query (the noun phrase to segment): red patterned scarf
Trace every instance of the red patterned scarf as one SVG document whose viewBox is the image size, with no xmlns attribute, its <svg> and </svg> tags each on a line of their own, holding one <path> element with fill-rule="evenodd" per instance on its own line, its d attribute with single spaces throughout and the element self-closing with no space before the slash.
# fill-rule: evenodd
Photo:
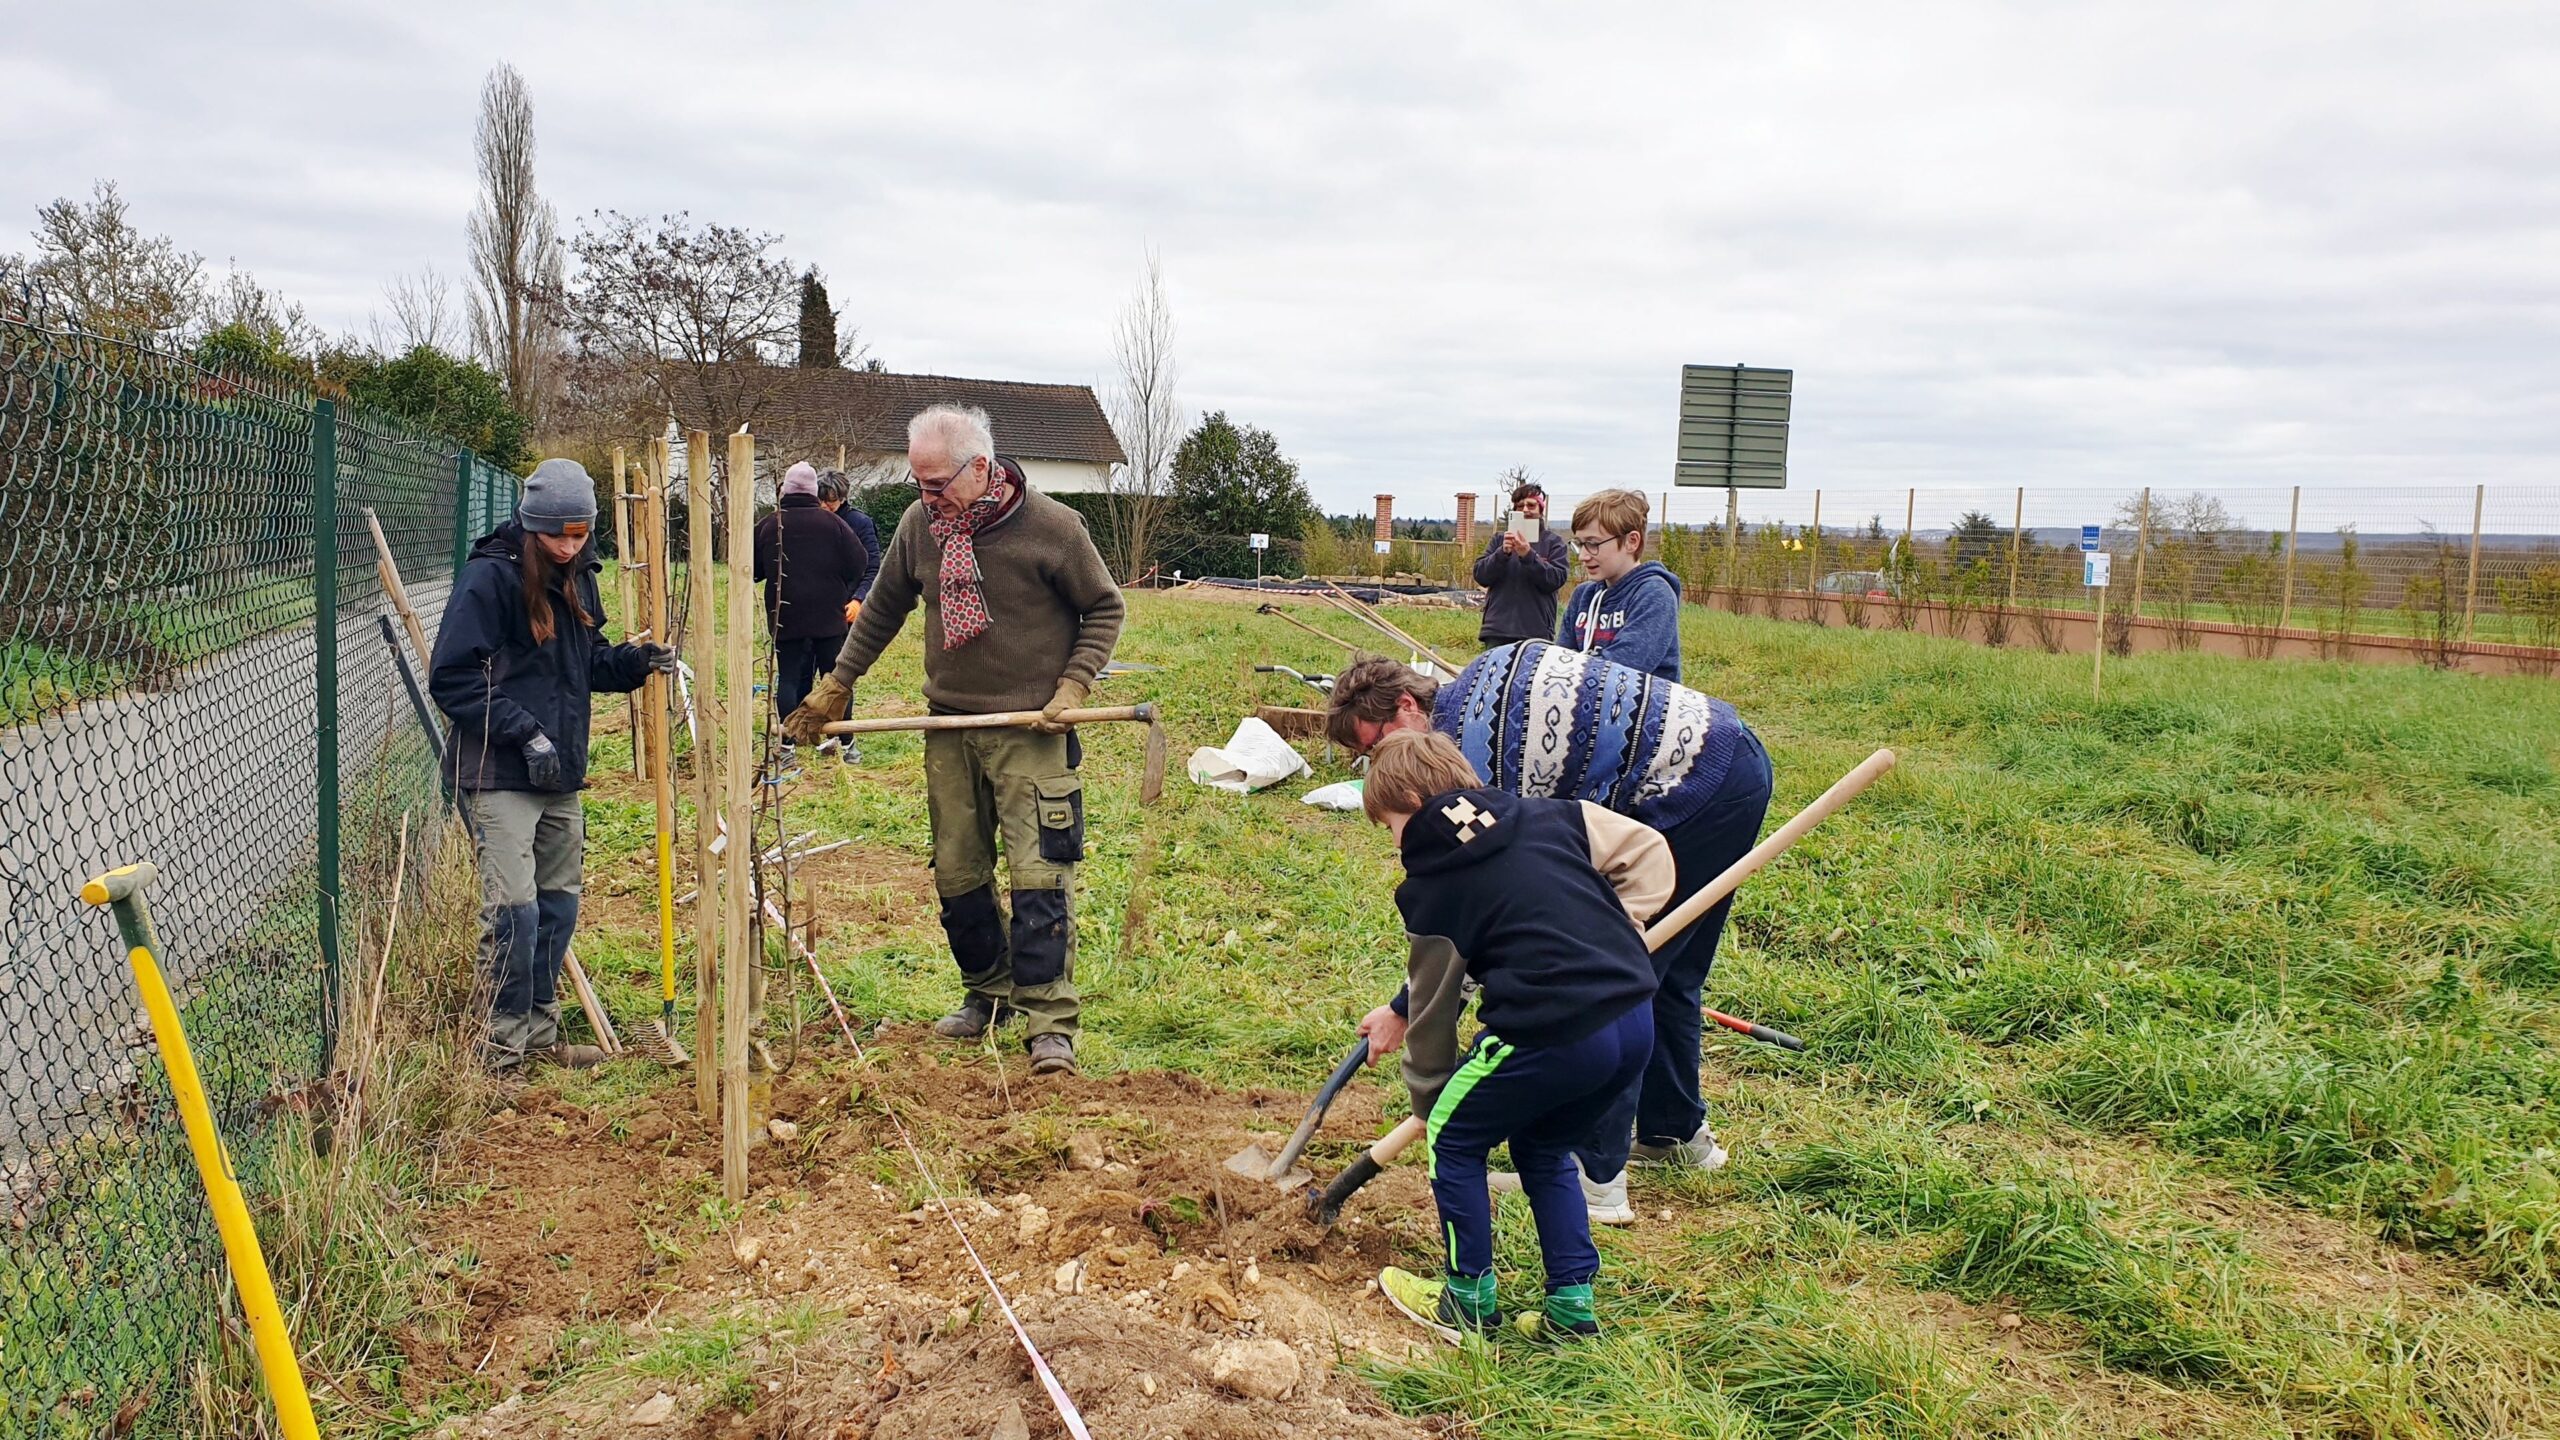
<svg viewBox="0 0 2560 1440">
<path fill-rule="evenodd" d="M 978 500 L 953 515 L 931 519 L 928 531 L 940 545 L 939 600 L 944 650 L 957 649 L 980 637 L 991 625 L 974 546 L 974 533 L 1003 512 L 1015 494 L 1013 487 L 1000 481 Z"/>
</svg>

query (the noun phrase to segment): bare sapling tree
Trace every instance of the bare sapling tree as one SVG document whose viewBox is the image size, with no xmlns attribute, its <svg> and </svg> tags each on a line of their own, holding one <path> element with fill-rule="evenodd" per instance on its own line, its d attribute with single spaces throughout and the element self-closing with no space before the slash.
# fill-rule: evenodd
<svg viewBox="0 0 2560 1440">
<path fill-rule="evenodd" d="M 563 256 L 553 209 L 535 190 L 533 106 L 522 75 L 503 63 L 491 71 L 483 87 L 476 145 L 482 196 L 467 225 L 471 273 L 471 327 L 476 356 L 503 379 L 512 405 L 540 425 L 556 377 L 562 330 L 555 298 L 561 291 Z"/>
<path fill-rule="evenodd" d="M 1114 471 L 1108 486 L 1113 523 L 1108 556 L 1125 581 L 1134 581 L 1147 563 L 1173 499 L 1173 460 L 1185 434 L 1178 396 L 1178 367 L 1173 351 L 1175 329 L 1159 254 L 1148 252 L 1141 281 L 1117 322 L 1113 341 L 1118 384 L 1113 397 L 1111 420 L 1128 460 Z"/>
<path fill-rule="evenodd" d="M 166 237 L 144 234 L 131 223 L 127 205 L 113 181 L 99 181 L 88 205 L 65 197 L 40 208 L 30 275 L 57 296 L 83 328 L 112 338 L 141 341 L 177 339 L 196 322 L 207 300 L 202 256 L 180 250 Z"/>
<path fill-rule="evenodd" d="M 369 321 L 373 349 L 385 355 L 402 356 L 422 347 L 450 353 L 455 350 L 459 333 L 458 318 L 453 309 L 449 282 L 430 265 L 415 275 L 399 274 L 386 283 L 383 294 L 390 313 L 387 320 L 377 311 Z"/>
<path fill-rule="evenodd" d="M 566 311 L 580 363 L 652 398 L 658 414 L 721 436 L 759 420 L 765 403 L 796 371 L 782 362 L 800 335 L 800 270 L 772 252 L 781 237 L 712 224 L 695 227 L 682 213 L 648 221 L 604 210 L 587 218 L 572 244 L 579 271 L 565 292 Z"/>
</svg>

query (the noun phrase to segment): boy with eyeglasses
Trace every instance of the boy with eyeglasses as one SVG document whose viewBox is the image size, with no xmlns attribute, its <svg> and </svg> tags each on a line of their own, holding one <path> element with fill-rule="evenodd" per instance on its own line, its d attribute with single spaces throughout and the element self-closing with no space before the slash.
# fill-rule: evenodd
<svg viewBox="0 0 2560 1440">
<path fill-rule="evenodd" d="M 1649 506 L 1642 493 L 1614 488 L 1587 497 L 1575 509 L 1572 521 L 1574 543 L 1590 580 L 1576 588 L 1567 607 L 1557 643 L 1675 683 L 1682 677 L 1678 621 L 1683 586 L 1666 566 L 1643 559 Z"/>
</svg>

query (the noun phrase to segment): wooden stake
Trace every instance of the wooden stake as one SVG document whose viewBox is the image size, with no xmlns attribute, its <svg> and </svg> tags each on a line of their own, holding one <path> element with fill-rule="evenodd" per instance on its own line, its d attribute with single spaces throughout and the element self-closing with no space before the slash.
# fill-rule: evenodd
<svg viewBox="0 0 2560 1440">
<path fill-rule="evenodd" d="M 719 859 L 711 849 L 721 814 L 720 757 L 721 706 L 719 701 L 714 599 L 716 568 L 712 555 L 711 448 L 707 433 L 696 430 L 688 437 L 688 660 L 693 671 L 696 724 L 694 751 L 695 848 L 697 898 L 694 919 L 696 961 L 695 1096 L 698 1114 L 707 1121 L 717 1114 L 718 1059 L 718 958 L 721 952 L 721 921 L 726 913 Z"/>
<path fill-rule="evenodd" d="M 2013 514 L 2013 529 L 2006 606 L 2014 610 L 2017 605 L 2017 594 L 2023 526 L 2023 485 L 2016 488 L 2016 496 Z"/>
<path fill-rule="evenodd" d="M 630 530 L 627 516 L 628 466 L 624 447 L 614 446 L 611 451 L 613 489 L 612 506 L 616 550 L 615 573 L 617 612 L 623 639 L 627 642 L 638 626 L 632 576 Z M 635 694 L 626 696 L 634 774 L 645 778 L 648 770 L 639 712 L 640 698 Z"/>
<path fill-rule="evenodd" d="M 1914 521 L 1916 514 L 1916 487 L 1907 489 L 1906 506 L 1906 523 L 1901 538 L 1902 565 L 1907 569 L 1916 568 L 1916 561 L 1912 551 Z"/>
<path fill-rule="evenodd" d="M 2092 686 L 2093 702 L 2101 697 L 2101 684 L 2104 654 L 2106 646 L 2106 603 L 2109 587 L 2099 586 L 2098 591 L 2095 628 L 2096 641 L 2093 645 L 2093 677 Z"/>
<path fill-rule="evenodd" d="M 2485 484 L 2477 484 L 2475 488 L 2475 503 L 2463 608 L 2463 640 L 2467 644 L 2473 640 L 2477 587 L 2481 549 L 2483 513 L 2485 502 Z"/>
<path fill-rule="evenodd" d="M 662 992 L 661 1025 L 670 1046 L 675 1040 L 673 1005 L 675 991 L 676 941 L 673 908 L 673 839 L 676 829 L 673 750 L 671 739 L 670 709 L 673 687 L 668 677 L 653 672 L 645 683 L 643 706 L 644 731 L 654 761 L 655 845 Z M 654 643 L 671 644 L 666 591 L 669 557 L 665 520 L 666 445 L 663 438 L 651 441 L 638 518 L 646 569 L 643 573 L 644 610 Z"/>
<path fill-rule="evenodd" d="M 2301 488 L 2298 484 L 2292 487 L 2291 510 L 2285 548 L 2282 597 L 2277 629 L 2281 630 L 2288 626 L 2295 588 L 2295 574 Z"/>
<path fill-rule="evenodd" d="M 2137 545 L 2129 619 L 2139 621 L 2142 612 L 2145 566 L 2152 523 L 2151 488 L 2146 486 L 2141 493 Z"/>
<path fill-rule="evenodd" d="M 733 1204 L 745 1201 L 751 1117 L 747 1067 L 750 1015 L 749 951 L 753 797 L 751 742 L 755 713 L 752 667 L 752 638 L 755 633 L 753 563 L 755 444 L 753 436 L 741 432 L 727 437 L 727 535 L 728 629 L 723 639 L 730 713 L 724 739 L 727 764 L 724 787 L 728 827 L 723 904 L 721 1095 L 724 1194 Z"/>
<path fill-rule="evenodd" d="M 1808 571 L 1808 591 L 1813 594 L 1816 608 L 1820 603 L 1819 581 L 1820 573 L 1820 545 L 1822 536 L 1821 521 L 1822 492 L 1818 487 L 1814 493 Z M 1820 618 L 1817 607 L 1816 618 Z"/>
<path fill-rule="evenodd" d="M 407 595 L 393 554 L 373 509 L 366 506 L 365 517 L 376 550 L 378 575 L 416 652 L 422 674 L 429 668 L 431 651 L 419 617 Z M 2475 570 L 2477 518 L 2475 513 Z"/>
</svg>

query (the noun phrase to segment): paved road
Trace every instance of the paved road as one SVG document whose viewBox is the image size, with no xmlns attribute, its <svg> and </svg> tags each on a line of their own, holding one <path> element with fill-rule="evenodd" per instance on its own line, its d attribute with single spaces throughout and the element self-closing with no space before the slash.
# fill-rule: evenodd
<svg viewBox="0 0 2560 1440">
<path fill-rule="evenodd" d="M 104 868 L 148 858 L 161 869 L 150 899 L 173 982 L 198 990 L 253 976 L 260 1020 L 299 1043 L 306 1067 L 317 1054 L 316 923 L 279 923 L 287 907 L 306 906 L 315 839 L 315 631 L 307 626 L 259 638 L 188 666 L 167 687 L 88 704 L 42 723 L 0 733 L 0 1111 L 0 1181 L 23 1180 L 25 1155 L 86 1126 L 134 1076 L 134 1038 L 145 1025 L 111 920 L 77 900 L 78 884 Z M 351 788 L 390 737 L 401 755 L 412 755 L 417 724 L 388 661 L 373 612 L 350 606 L 339 623 L 342 771 Z M 447 589 L 441 580 L 411 590 L 432 635 Z M 216 1106 L 252 1100 L 262 1081 L 247 1094 L 215 1095 Z M 239 946 L 252 972 L 225 956 Z"/>
</svg>

